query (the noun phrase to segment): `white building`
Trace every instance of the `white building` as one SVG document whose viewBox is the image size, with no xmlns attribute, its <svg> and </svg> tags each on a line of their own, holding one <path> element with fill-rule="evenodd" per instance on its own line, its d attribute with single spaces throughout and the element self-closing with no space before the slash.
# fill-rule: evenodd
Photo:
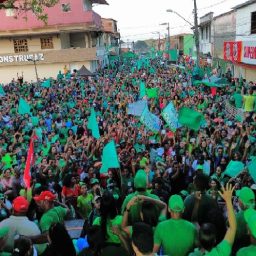
<svg viewBox="0 0 256 256">
<path fill-rule="evenodd" d="M 204 55 L 211 56 L 212 56 L 212 28 L 213 16 L 213 12 L 210 12 L 200 18 L 200 22 L 199 26 L 200 30 L 199 29 L 200 35 L 199 39 L 200 45 L 200 53 Z"/>
<path fill-rule="evenodd" d="M 241 42 L 242 47 L 241 48 L 241 57 L 240 62 L 235 64 L 235 76 L 237 77 L 241 76 L 249 81 L 256 81 L 256 0 L 249 0 L 242 4 L 238 5 L 233 8 L 236 13 L 236 42 Z"/>
</svg>

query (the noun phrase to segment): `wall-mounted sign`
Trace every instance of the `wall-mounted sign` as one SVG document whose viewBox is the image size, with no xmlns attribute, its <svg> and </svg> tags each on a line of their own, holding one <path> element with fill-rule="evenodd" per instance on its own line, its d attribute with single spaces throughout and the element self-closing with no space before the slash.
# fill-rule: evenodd
<svg viewBox="0 0 256 256">
<path fill-rule="evenodd" d="M 249 64 L 256 65 L 256 42 L 254 41 L 243 41 L 243 47 L 242 58 L 242 62 L 245 63 Z"/>
<path fill-rule="evenodd" d="M 242 48 L 242 42 L 240 41 L 236 41 L 238 42 L 232 41 L 234 42 L 224 42 L 224 60 L 226 60 L 234 62 L 241 62 Z"/>
<path fill-rule="evenodd" d="M 44 60 L 44 54 L 42 53 L 36 53 L 34 54 L 13 55 L 10 55 L 0 56 L 0 63 L 4 63 L 21 62 L 28 62 L 29 60 L 42 61 Z"/>
</svg>

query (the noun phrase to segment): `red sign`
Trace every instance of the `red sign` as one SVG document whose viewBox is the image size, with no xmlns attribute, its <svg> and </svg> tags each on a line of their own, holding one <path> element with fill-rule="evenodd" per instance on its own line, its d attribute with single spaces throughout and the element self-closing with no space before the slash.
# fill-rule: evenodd
<svg viewBox="0 0 256 256">
<path fill-rule="evenodd" d="M 235 41 L 231 42 L 224 42 L 224 60 L 227 60 L 233 62 L 241 62 L 242 50 L 242 41 L 233 42 Z"/>
</svg>

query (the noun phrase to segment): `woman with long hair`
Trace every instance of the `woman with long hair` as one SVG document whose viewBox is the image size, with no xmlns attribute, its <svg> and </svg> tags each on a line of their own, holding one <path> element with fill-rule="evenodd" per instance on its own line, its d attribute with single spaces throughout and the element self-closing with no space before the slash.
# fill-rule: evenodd
<svg viewBox="0 0 256 256">
<path fill-rule="evenodd" d="M 64 225 L 57 223 L 58 224 L 54 224 L 50 227 L 48 236 L 49 244 L 48 248 L 46 250 L 43 255 L 44 256 L 76 256 L 76 251 L 74 247 L 73 243 Z"/>
<path fill-rule="evenodd" d="M 120 240 L 118 236 L 112 231 L 112 227 L 116 226 L 120 226 L 122 222 L 122 216 L 118 215 L 118 211 L 116 207 L 116 203 L 114 198 L 112 194 L 110 192 L 106 191 L 104 193 L 102 197 L 100 209 L 101 216 L 96 218 L 93 223 L 93 225 L 97 225 L 101 227 L 102 234 L 104 238 L 105 242 L 111 243 L 120 244 Z"/>
</svg>

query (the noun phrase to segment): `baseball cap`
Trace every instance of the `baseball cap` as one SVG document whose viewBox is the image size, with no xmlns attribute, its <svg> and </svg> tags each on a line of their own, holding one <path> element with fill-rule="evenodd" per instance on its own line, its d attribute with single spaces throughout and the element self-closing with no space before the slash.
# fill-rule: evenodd
<svg viewBox="0 0 256 256">
<path fill-rule="evenodd" d="M 56 199 L 55 195 L 51 192 L 49 191 L 42 191 L 39 196 L 35 196 L 34 199 L 36 201 L 42 201 L 46 200 L 48 201 L 52 201 Z"/>
<path fill-rule="evenodd" d="M 253 209 L 247 209 L 244 213 L 244 217 L 250 231 L 252 236 L 255 238 L 256 238 L 256 211 Z"/>
<path fill-rule="evenodd" d="M 134 180 L 134 184 L 135 188 L 146 188 L 147 186 L 147 176 L 144 170 L 140 169 L 142 170 L 138 170 L 135 176 Z"/>
<path fill-rule="evenodd" d="M 182 212 L 184 209 L 185 208 L 183 200 L 181 196 L 179 195 L 172 195 L 169 200 L 168 206 L 170 207 L 168 208 L 174 212 Z"/>
<path fill-rule="evenodd" d="M 0 238 L 4 238 L 8 233 L 9 232 L 9 228 L 5 226 L 5 227 L 0 228 Z"/>
<path fill-rule="evenodd" d="M 93 178 L 90 180 L 90 184 L 93 185 L 99 183 L 99 180 L 97 178 Z"/>
<path fill-rule="evenodd" d="M 26 213 L 28 209 L 29 205 L 29 203 L 26 198 L 22 196 L 19 196 L 14 199 L 12 204 L 13 206 L 14 211 L 18 213 Z"/>
<path fill-rule="evenodd" d="M 254 207 L 255 203 L 255 195 L 252 189 L 251 189 L 247 187 L 243 187 L 242 189 L 237 191 L 236 194 L 241 202 L 246 206 L 249 206 Z"/>
</svg>

